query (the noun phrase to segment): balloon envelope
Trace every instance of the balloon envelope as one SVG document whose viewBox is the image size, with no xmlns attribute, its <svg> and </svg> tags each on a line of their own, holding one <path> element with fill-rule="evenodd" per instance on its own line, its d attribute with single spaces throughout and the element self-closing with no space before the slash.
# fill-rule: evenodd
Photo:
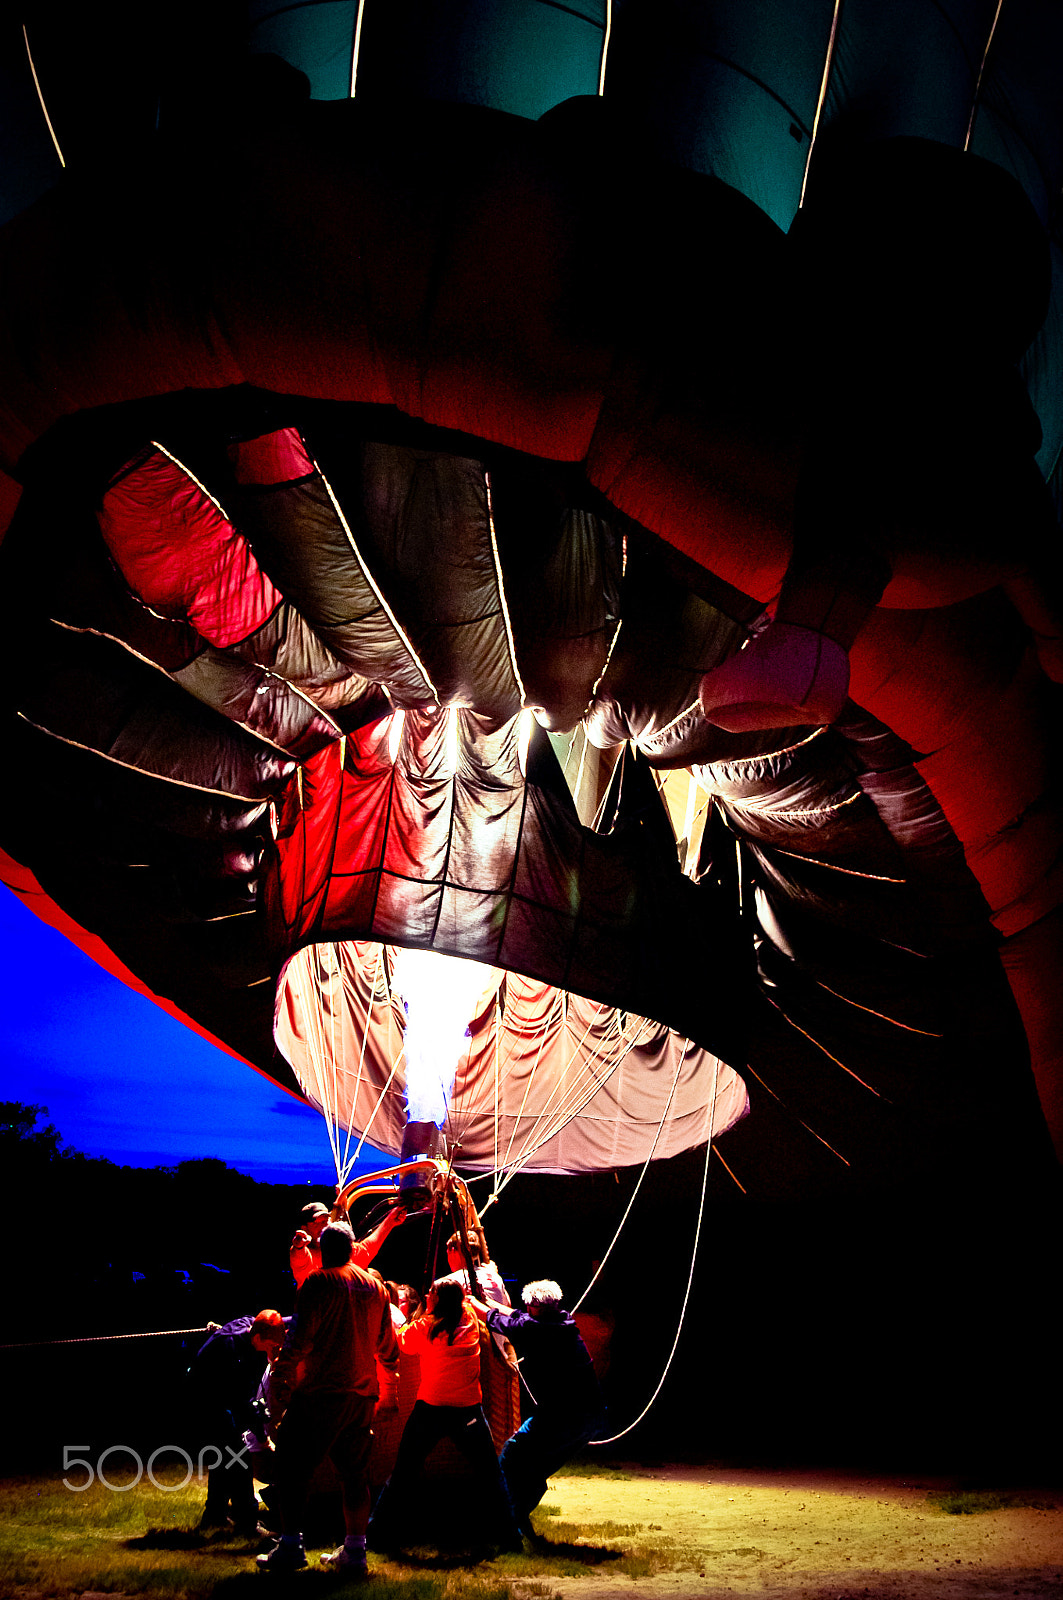
<svg viewBox="0 0 1063 1600">
<path fill-rule="evenodd" d="M 1047 229 L 1060 184 L 1062 24 L 1044 8 L 959 6 L 948 27 L 916 6 L 874 18 L 851 8 L 704 5 L 684 18 L 635 4 L 579 18 L 543 5 L 519 36 L 506 6 L 368 7 L 355 59 L 356 8 L 312 7 L 253 20 L 249 53 L 192 19 L 166 53 L 149 30 L 131 42 L 105 20 L 59 38 L 31 28 L 8 54 L 17 178 L 0 247 L 7 292 L 0 341 L 0 438 L 12 521 L 0 553 L 9 662 L 2 705 L 10 762 L 0 837 L 27 893 L 42 892 L 107 958 L 277 1080 L 315 1094 L 307 1041 L 332 1018 L 347 1040 L 345 1125 L 399 1116 L 380 1088 L 390 1044 L 366 1044 L 377 1076 L 358 1079 L 368 942 L 436 950 L 524 976 L 562 1026 L 620 1057 L 573 1132 L 551 1127 L 556 1075 L 497 1115 L 482 1062 L 467 1091 L 474 1164 L 530 1142 L 550 1168 L 636 1161 L 653 1142 L 664 1085 L 678 1084 L 657 1154 L 701 1142 L 753 1103 L 728 1140 L 770 1190 L 781 1120 L 794 1183 L 813 1185 L 963 1159 L 992 1125 L 1019 1170 L 1044 1158 L 1029 1057 L 1049 1116 L 1059 1116 L 1060 814 L 1051 782 L 1058 711 L 1058 462 L 1063 458 L 1057 248 Z M 847 594 L 875 552 L 889 579 L 849 651 L 849 697 L 836 721 L 728 732 L 705 717 L 698 685 L 763 634 L 783 580 L 811 556 Z M 497 988 L 498 1031 L 521 1023 L 532 990 L 508 975 Z M 631 1016 L 662 1025 L 636 1044 Z M 344 974 L 338 1009 L 322 972 Z"/>
</svg>

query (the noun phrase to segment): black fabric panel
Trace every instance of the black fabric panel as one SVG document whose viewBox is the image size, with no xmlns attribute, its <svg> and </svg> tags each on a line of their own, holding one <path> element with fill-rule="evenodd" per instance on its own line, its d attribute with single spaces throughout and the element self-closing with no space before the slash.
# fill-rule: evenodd
<svg viewBox="0 0 1063 1600">
<path fill-rule="evenodd" d="M 595 685 L 605 665 L 620 614 L 623 518 L 608 518 L 580 503 L 579 475 L 572 469 L 505 456 L 493 463 L 490 475 L 493 513 L 516 652 L 527 701 L 546 727 L 570 729 L 587 711 Z"/>
<path fill-rule="evenodd" d="M 744 636 L 744 628 L 676 581 L 650 541 L 630 539 L 621 597 L 622 625 L 587 721 L 592 741 L 603 746 L 630 737 L 645 745 L 696 702 L 699 678 L 733 651 Z"/>
<path fill-rule="evenodd" d="M 250 732 L 300 759 L 336 739 L 340 729 L 331 717 L 322 715 L 312 700 L 297 693 L 280 678 L 225 651 L 208 648 L 172 678 L 197 699 L 219 711 Z"/>
<path fill-rule="evenodd" d="M 173 782 L 248 799 L 264 798 L 279 791 L 293 770 L 292 761 L 262 745 L 183 692 L 173 681 L 108 640 L 51 625 L 43 630 L 7 674 L 5 691 L 10 704 L 31 723 L 63 740 L 93 750 L 111 760 Z"/>
<path fill-rule="evenodd" d="M 382 690 L 351 670 L 328 650 L 296 609 L 283 602 L 268 620 L 248 639 L 232 647 L 229 653 L 267 668 L 271 673 L 300 690 L 330 714 L 353 713 L 368 704 L 378 706 L 386 702 Z"/>
<path fill-rule="evenodd" d="M 386 442 L 352 440 L 351 457 L 357 476 L 342 477 L 348 514 L 359 545 L 425 666 L 441 703 L 470 706 L 502 720 L 520 706 L 511 665 L 491 539 L 487 482 L 483 462 Z"/>
<path fill-rule="evenodd" d="M 74 482 L 61 491 L 49 480 L 24 493 L 14 520 L 0 547 L 0 584 L 6 594 L 19 597 L 18 625 L 23 627 L 30 616 L 51 617 L 71 627 L 89 629 L 122 641 L 167 672 L 181 670 L 206 646 L 190 624 L 163 617 L 149 610 L 131 591 L 114 564 L 84 494 L 76 495 Z M 68 475 L 56 474 L 61 485 Z"/>
<path fill-rule="evenodd" d="M 35 874 L 46 893 L 84 929 L 96 934 L 152 992 L 169 999 L 225 1043 L 286 1086 L 299 1092 L 286 1063 L 275 1055 L 272 1039 L 273 984 L 270 958 L 254 908 L 263 847 L 269 836 L 269 806 L 240 807 L 236 802 L 163 783 L 99 760 L 90 753 L 63 745 L 7 713 L 1 727 L 10 764 L 8 781 L 0 787 L 0 845 Z"/>
<path fill-rule="evenodd" d="M 248 537 L 258 562 L 334 656 L 370 682 L 388 683 L 397 704 L 419 704 L 434 699 L 431 687 L 399 636 L 365 573 L 320 476 L 263 490 L 243 489 L 233 503 L 234 516 L 242 532 Z"/>
</svg>

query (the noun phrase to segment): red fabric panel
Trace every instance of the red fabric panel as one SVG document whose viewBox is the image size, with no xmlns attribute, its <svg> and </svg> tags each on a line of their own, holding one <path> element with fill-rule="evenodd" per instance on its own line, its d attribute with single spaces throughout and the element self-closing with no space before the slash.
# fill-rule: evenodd
<svg viewBox="0 0 1063 1600">
<path fill-rule="evenodd" d="M 1063 1160 L 1063 985 L 1059 982 L 1063 968 L 1063 907 L 1057 907 L 1053 913 L 1004 943 L 1002 954 L 1003 965 L 1024 1022 L 1040 1101 L 1058 1153 Z"/>
<path fill-rule="evenodd" d="M 113 483 L 105 495 L 98 521 L 105 540 L 128 583 L 149 606 L 167 615 L 189 621 L 205 639 L 222 648 L 243 641 L 264 624 L 283 598 L 261 571 L 246 541 L 238 535 L 215 503 L 185 471 L 161 451 L 153 449 L 144 461 Z"/>
<path fill-rule="evenodd" d="M 635 378 L 627 392 L 615 380 L 609 393 L 586 461 L 588 477 L 618 508 L 745 593 L 766 602 L 777 595 L 790 554 L 792 510 L 799 460 L 796 453 L 761 448 L 758 441 L 728 430 L 707 428 L 705 417 L 674 403 L 662 405 L 651 417 L 646 414 L 647 390 L 638 391 Z"/>
<path fill-rule="evenodd" d="M 27 446 L 59 418 L 89 408 L 187 389 L 218 389 L 246 381 L 211 308 L 176 283 L 188 258 L 179 252 L 172 261 L 146 247 L 134 266 L 129 243 L 141 221 L 126 210 L 124 226 L 116 227 L 108 206 L 90 206 L 62 185 L 0 231 L 0 280 L 5 285 L 0 308 L 0 459 L 13 469 Z M 160 183 L 155 195 L 166 220 L 145 219 L 161 240 L 174 237 L 172 190 Z"/>
<path fill-rule="evenodd" d="M 676 349 L 684 308 L 695 323 L 706 319 L 689 280 L 673 295 L 677 306 L 658 327 L 653 307 L 667 291 L 667 277 L 628 275 L 624 292 L 651 305 L 570 305 L 570 276 L 588 293 L 570 182 L 544 159 L 536 125 L 466 107 L 403 107 L 392 127 L 380 110 L 342 102 L 308 105 L 301 116 L 218 155 L 232 174 L 212 237 L 212 302 L 191 291 L 185 256 L 159 256 L 138 276 L 116 237 L 92 232 L 56 195 L 0 232 L 0 262 L 6 322 L 0 321 L 0 458 L 10 463 L 59 417 L 81 409 L 188 388 L 219 388 L 248 381 L 276 392 L 397 406 L 410 415 L 546 457 L 579 461 L 591 450 L 591 479 L 619 505 L 740 588 L 765 601 L 776 593 L 789 546 L 797 435 L 779 427 L 777 396 L 795 376 L 768 351 L 757 394 L 733 409 L 720 402 L 731 374 L 699 359 L 712 343 Z M 961 552 L 948 568 L 949 599 L 993 582 L 994 571 L 978 563 L 969 573 Z M 648 220 L 636 206 L 625 227 L 633 234 Z M 147 191 L 141 203 L 162 206 L 164 199 Z M 597 262 L 599 282 L 608 277 L 610 261 Z"/>
<path fill-rule="evenodd" d="M 1058 902 L 1061 890 L 1059 862 L 1063 853 L 1063 822 L 1056 808 L 1041 803 L 1052 779 L 1049 769 L 1053 722 L 1052 690 L 1017 632 L 1004 599 L 998 592 L 957 606 L 919 613 L 875 612 L 853 647 L 851 696 L 911 744 L 920 755 L 918 767 L 962 843 L 1001 932 L 1011 933 L 1044 915 Z"/>
<path fill-rule="evenodd" d="M 359 731 L 356 739 L 338 740 L 312 757 L 301 769 L 301 783 L 290 783 L 279 823 L 279 871 L 267 876 L 268 893 L 278 897 L 266 906 L 281 949 L 287 944 L 287 929 L 298 928 L 303 934 L 328 920 L 330 905 L 336 901 L 351 912 L 351 920 L 370 925 L 379 888 L 379 874 L 395 777 L 388 750 L 390 717 Z"/>
<path fill-rule="evenodd" d="M 0 541 L 1 543 L 14 515 L 21 497 L 22 486 L 0 469 Z"/>
<path fill-rule="evenodd" d="M 237 483 L 249 486 L 268 486 L 296 481 L 312 474 L 314 469 L 297 428 L 288 428 L 235 444 L 229 451 Z"/>
</svg>

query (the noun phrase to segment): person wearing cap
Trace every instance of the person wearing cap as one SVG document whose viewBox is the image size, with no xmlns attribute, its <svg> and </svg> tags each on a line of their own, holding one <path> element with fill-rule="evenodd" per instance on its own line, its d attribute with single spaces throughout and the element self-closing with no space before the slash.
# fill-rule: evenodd
<svg viewBox="0 0 1063 1600">
<path fill-rule="evenodd" d="M 275 1360 L 288 1331 L 284 1320 L 276 1310 L 262 1310 L 253 1318 L 246 1315 L 214 1328 L 194 1358 L 190 1371 L 196 1393 L 205 1447 L 212 1447 L 219 1459 L 208 1470 L 207 1498 L 198 1529 L 205 1531 L 230 1529 L 244 1538 L 260 1534 L 251 1455 L 243 1434 L 255 1431 L 256 1415 L 253 1402 L 268 1362 Z"/>
<path fill-rule="evenodd" d="M 523 1312 L 490 1306 L 470 1296 L 470 1305 L 493 1333 L 501 1333 L 511 1340 L 521 1362 L 521 1376 L 535 1409 L 503 1447 L 500 1464 L 520 1532 L 525 1538 L 535 1538 L 529 1516 L 546 1491 L 548 1477 L 603 1427 L 605 1409 L 590 1355 L 573 1318 L 562 1307 L 562 1290 L 554 1280 L 536 1280 L 522 1288 Z"/>
<path fill-rule="evenodd" d="M 316 1201 L 303 1206 L 299 1218 L 299 1225 L 292 1239 L 289 1252 L 290 1265 L 298 1290 L 311 1272 L 321 1270 L 320 1238 L 323 1230 L 329 1222 L 330 1211 L 323 1203 Z M 354 1242 L 352 1258 L 354 1264 L 365 1269 L 370 1265 L 388 1234 L 405 1219 L 405 1208 L 393 1207 L 381 1222 L 365 1239 Z"/>
<path fill-rule="evenodd" d="M 300 1212 L 298 1225 L 291 1242 L 289 1253 L 290 1265 L 298 1289 L 311 1271 L 321 1270 L 320 1235 L 329 1220 L 329 1208 L 316 1200 L 304 1206 Z"/>
</svg>

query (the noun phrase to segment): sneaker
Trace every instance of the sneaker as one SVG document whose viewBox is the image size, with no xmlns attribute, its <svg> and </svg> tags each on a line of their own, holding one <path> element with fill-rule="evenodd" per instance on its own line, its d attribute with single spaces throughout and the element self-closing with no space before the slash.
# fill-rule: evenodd
<svg viewBox="0 0 1063 1600">
<path fill-rule="evenodd" d="M 341 1545 L 337 1550 L 321 1555 L 321 1564 L 328 1570 L 337 1572 L 342 1571 L 349 1577 L 368 1576 L 367 1558 L 364 1551 L 349 1551 L 345 1545 Z"/>
<path fill-rule="evenodd" d="M 280 1539 L 269 1551 L 259 1554 L 256 1558 L 257 1565 L 264 1570 L 279 1572 L 293 1572 L 307 1567 L 307 1559 L 302 1542 L 287 1542 Z"/>
</svg>

